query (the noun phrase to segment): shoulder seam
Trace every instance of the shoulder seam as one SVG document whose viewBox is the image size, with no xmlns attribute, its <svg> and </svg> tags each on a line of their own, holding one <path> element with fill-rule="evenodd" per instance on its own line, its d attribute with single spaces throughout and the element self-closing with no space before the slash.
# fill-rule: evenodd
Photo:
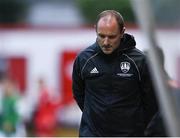
<svg viewBox="0 0 180 138">
<path fill-rule="evenodd" d="M 144 55 L 144 53 L 138 49 L 136 48 L 135 50 L 140 53 Z"/>
<path fill-rule="evenodd" d="M 139 81 L 141 81 L 141 77 L 139 69 L 135 61 L 130 57 L 126 54 L 122 54 L 125 56 L 133 62 L 136 68 L 138 73 Z"/>
<path fill-rule="evenodd" d="M 87 59 L 83 67 L 82 68 L 81 72 L 81 76 L 84 76 L 82 74 L 85 67 L 90 60 L 91 59 L 98 55 L 100 53 L 98 52 L 96 53 Z"/>
</svg>

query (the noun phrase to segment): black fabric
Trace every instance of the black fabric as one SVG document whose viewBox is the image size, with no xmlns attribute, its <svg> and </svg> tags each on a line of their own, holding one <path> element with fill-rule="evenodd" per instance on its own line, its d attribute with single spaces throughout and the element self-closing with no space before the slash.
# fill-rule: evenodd
<svg viewBox="0 0 180 138">
<path fill-rule="evenodd" d="M 166 128 L 165 123 L 163 119 L 163 114 L 159 111 L 153 116 L 152 120 L 149 123 L 145 131 L 145 136 L 148 137 L 167 137 L 171 135 L 168 135 L 168 132 Z M 180 103 L 180 89 L 178 88 L 172 88 L 172 86 L 170 90 L 174 98 L 176 106 L 175 104 L 176 107 L 179 107 Z M 180 112 L 179 108 L 176 109 L 178 109 L 178 113 L 180 113 Z"/>
<path fill-rule="evenodd" d="M 164 123 L 162 117 L 161 113 L 159 112 L 157 112 L 153 117 L 151 121 L 147 127 L 145 131 L 145 136 L 150 137 L 166 137 L 167 135 Z"/>
</svg>

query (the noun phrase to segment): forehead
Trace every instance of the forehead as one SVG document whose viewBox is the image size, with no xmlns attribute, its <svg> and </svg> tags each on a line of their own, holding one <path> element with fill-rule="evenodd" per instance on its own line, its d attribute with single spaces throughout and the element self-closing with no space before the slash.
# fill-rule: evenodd
<svg viewBox="0 0 180 138">
<path fill-rule="evenodd" d="M 110 32 L 114 33 L 112 32 L 116 33 L 119 32 L 119 28 L 116 18 L 113 16 L 107 15 L 109 16 L 105 16 L 101 18 L 100 19 L 97 24 L 97 31 L 100 32 L 98 31 L 103 32 L 101 31 L 106 32 Z"/>
</svg>

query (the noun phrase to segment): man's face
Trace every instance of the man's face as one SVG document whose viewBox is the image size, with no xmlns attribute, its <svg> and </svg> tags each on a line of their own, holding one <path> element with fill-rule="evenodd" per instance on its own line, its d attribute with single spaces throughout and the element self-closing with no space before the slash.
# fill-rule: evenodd
<svg viewBox="0 0 180 138">
<path fill-rule="evenodd" d="M 97 41 L 101 49 L 104 53 L 105 54 L 110 54 L 116 49 L 117 49 L 120 44 L 121 39 L 123 35 L 123 31 L 121 31 L 115 18 L 108 16 L 106 17 L 104 17 L 99 20 L 97 24 Z"/>
</svg>

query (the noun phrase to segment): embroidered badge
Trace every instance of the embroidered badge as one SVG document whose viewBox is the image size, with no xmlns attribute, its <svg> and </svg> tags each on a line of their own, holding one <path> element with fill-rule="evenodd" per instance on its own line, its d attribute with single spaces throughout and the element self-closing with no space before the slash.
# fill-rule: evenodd
<svg viewBox="0 0 180 138">
<path fill-rule="evenodd" d="M 131 66 L 129 62 L 121 62 L 120 65 L 121 70 L 123 73 L 127 73 L 130 69 Z"/>
</svg>

